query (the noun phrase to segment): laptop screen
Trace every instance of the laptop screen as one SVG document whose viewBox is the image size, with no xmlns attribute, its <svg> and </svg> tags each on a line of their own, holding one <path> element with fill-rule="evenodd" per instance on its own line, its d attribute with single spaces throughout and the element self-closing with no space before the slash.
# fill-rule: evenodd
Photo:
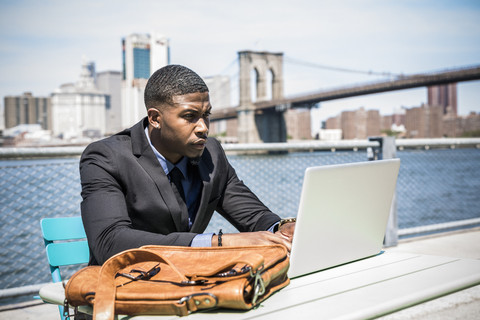
<svg viewBox="0 0 480 320">
<path fill-rule="evenodd" d="M 382 247 L 400 165 L 400 159 L 383 160 L 306 168 L 292 246 L 288 276 L 292 278 L 378 254 Z"/>
</svg>

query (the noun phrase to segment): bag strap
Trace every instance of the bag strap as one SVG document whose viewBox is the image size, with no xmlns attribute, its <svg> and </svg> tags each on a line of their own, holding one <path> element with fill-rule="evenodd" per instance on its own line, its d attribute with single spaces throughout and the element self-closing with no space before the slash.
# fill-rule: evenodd
<svg viewBox="0 0 480 320">
<path fill-rule="evenodd" d="M 169 265 L 179 277 L 180 281 L 186 280 L 186 278 L 170 261 L 157 253 L 149 250 L 141 249 L 131 249 L 118 254 L 107 260 L 101 268 L 96 291 L 93 316 L 93 320 L 113 320 L 115 313 L 115 303 L 116 293 L 115 276 L 117 272 L 132 264 L 148 261 L 154 261 L 163 262 Z M 187 304 L 183 303 L 182 305 L 173 304 L 169 303 L 169 308 L 178 308 L 181 310 L 177 310 L 178 314 L 184 314 L 188 313 Z"/>
</svg>

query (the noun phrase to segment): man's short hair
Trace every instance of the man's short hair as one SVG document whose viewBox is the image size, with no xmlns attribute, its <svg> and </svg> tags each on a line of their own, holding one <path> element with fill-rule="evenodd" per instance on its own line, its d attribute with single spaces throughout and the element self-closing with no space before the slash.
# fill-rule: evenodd
<svg viewBox="0 0 480 320">
<path fill-rule="evenodd" d="M 156 107 L 165 103 L 171 103 L 173 96 L 199 92 L 209 92 L 208 87 L 199 75 L 187 67 L 180 65 L 168 65 L 161 68 L 152 74 L 147 83 L 144 94 L 144 101 L 147 108 Z"/>
</svg>

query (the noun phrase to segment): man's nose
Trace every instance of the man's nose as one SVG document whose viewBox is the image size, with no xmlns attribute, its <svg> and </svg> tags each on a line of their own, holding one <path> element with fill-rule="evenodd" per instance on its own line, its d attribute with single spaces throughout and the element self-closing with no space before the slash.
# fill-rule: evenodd
<svg viewBox="0 0 480 320">
<path fill-rule="evenodd" d="M 209 127 L 205 119 L 201 118 L 197 123 L 196 128 L 196 132 L 200 134 L 204 134 L 204 135 L 208 134 Z"/>
</svg>

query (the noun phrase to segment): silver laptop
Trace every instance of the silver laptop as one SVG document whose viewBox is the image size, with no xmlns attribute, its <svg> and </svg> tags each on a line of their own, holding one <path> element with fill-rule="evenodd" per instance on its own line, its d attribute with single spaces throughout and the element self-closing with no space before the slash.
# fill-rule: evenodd
<svg viewBox="0 0 480 320">
<path fill-rule="evenodd" d="M 349 262 L 375 255 L 381 251 L 385 234 L 400 165 L 400 159 L 383 160 L 306 168 L 292 246 L 290 261 L 289 277 L 293 278 Z"/>
</svg>

